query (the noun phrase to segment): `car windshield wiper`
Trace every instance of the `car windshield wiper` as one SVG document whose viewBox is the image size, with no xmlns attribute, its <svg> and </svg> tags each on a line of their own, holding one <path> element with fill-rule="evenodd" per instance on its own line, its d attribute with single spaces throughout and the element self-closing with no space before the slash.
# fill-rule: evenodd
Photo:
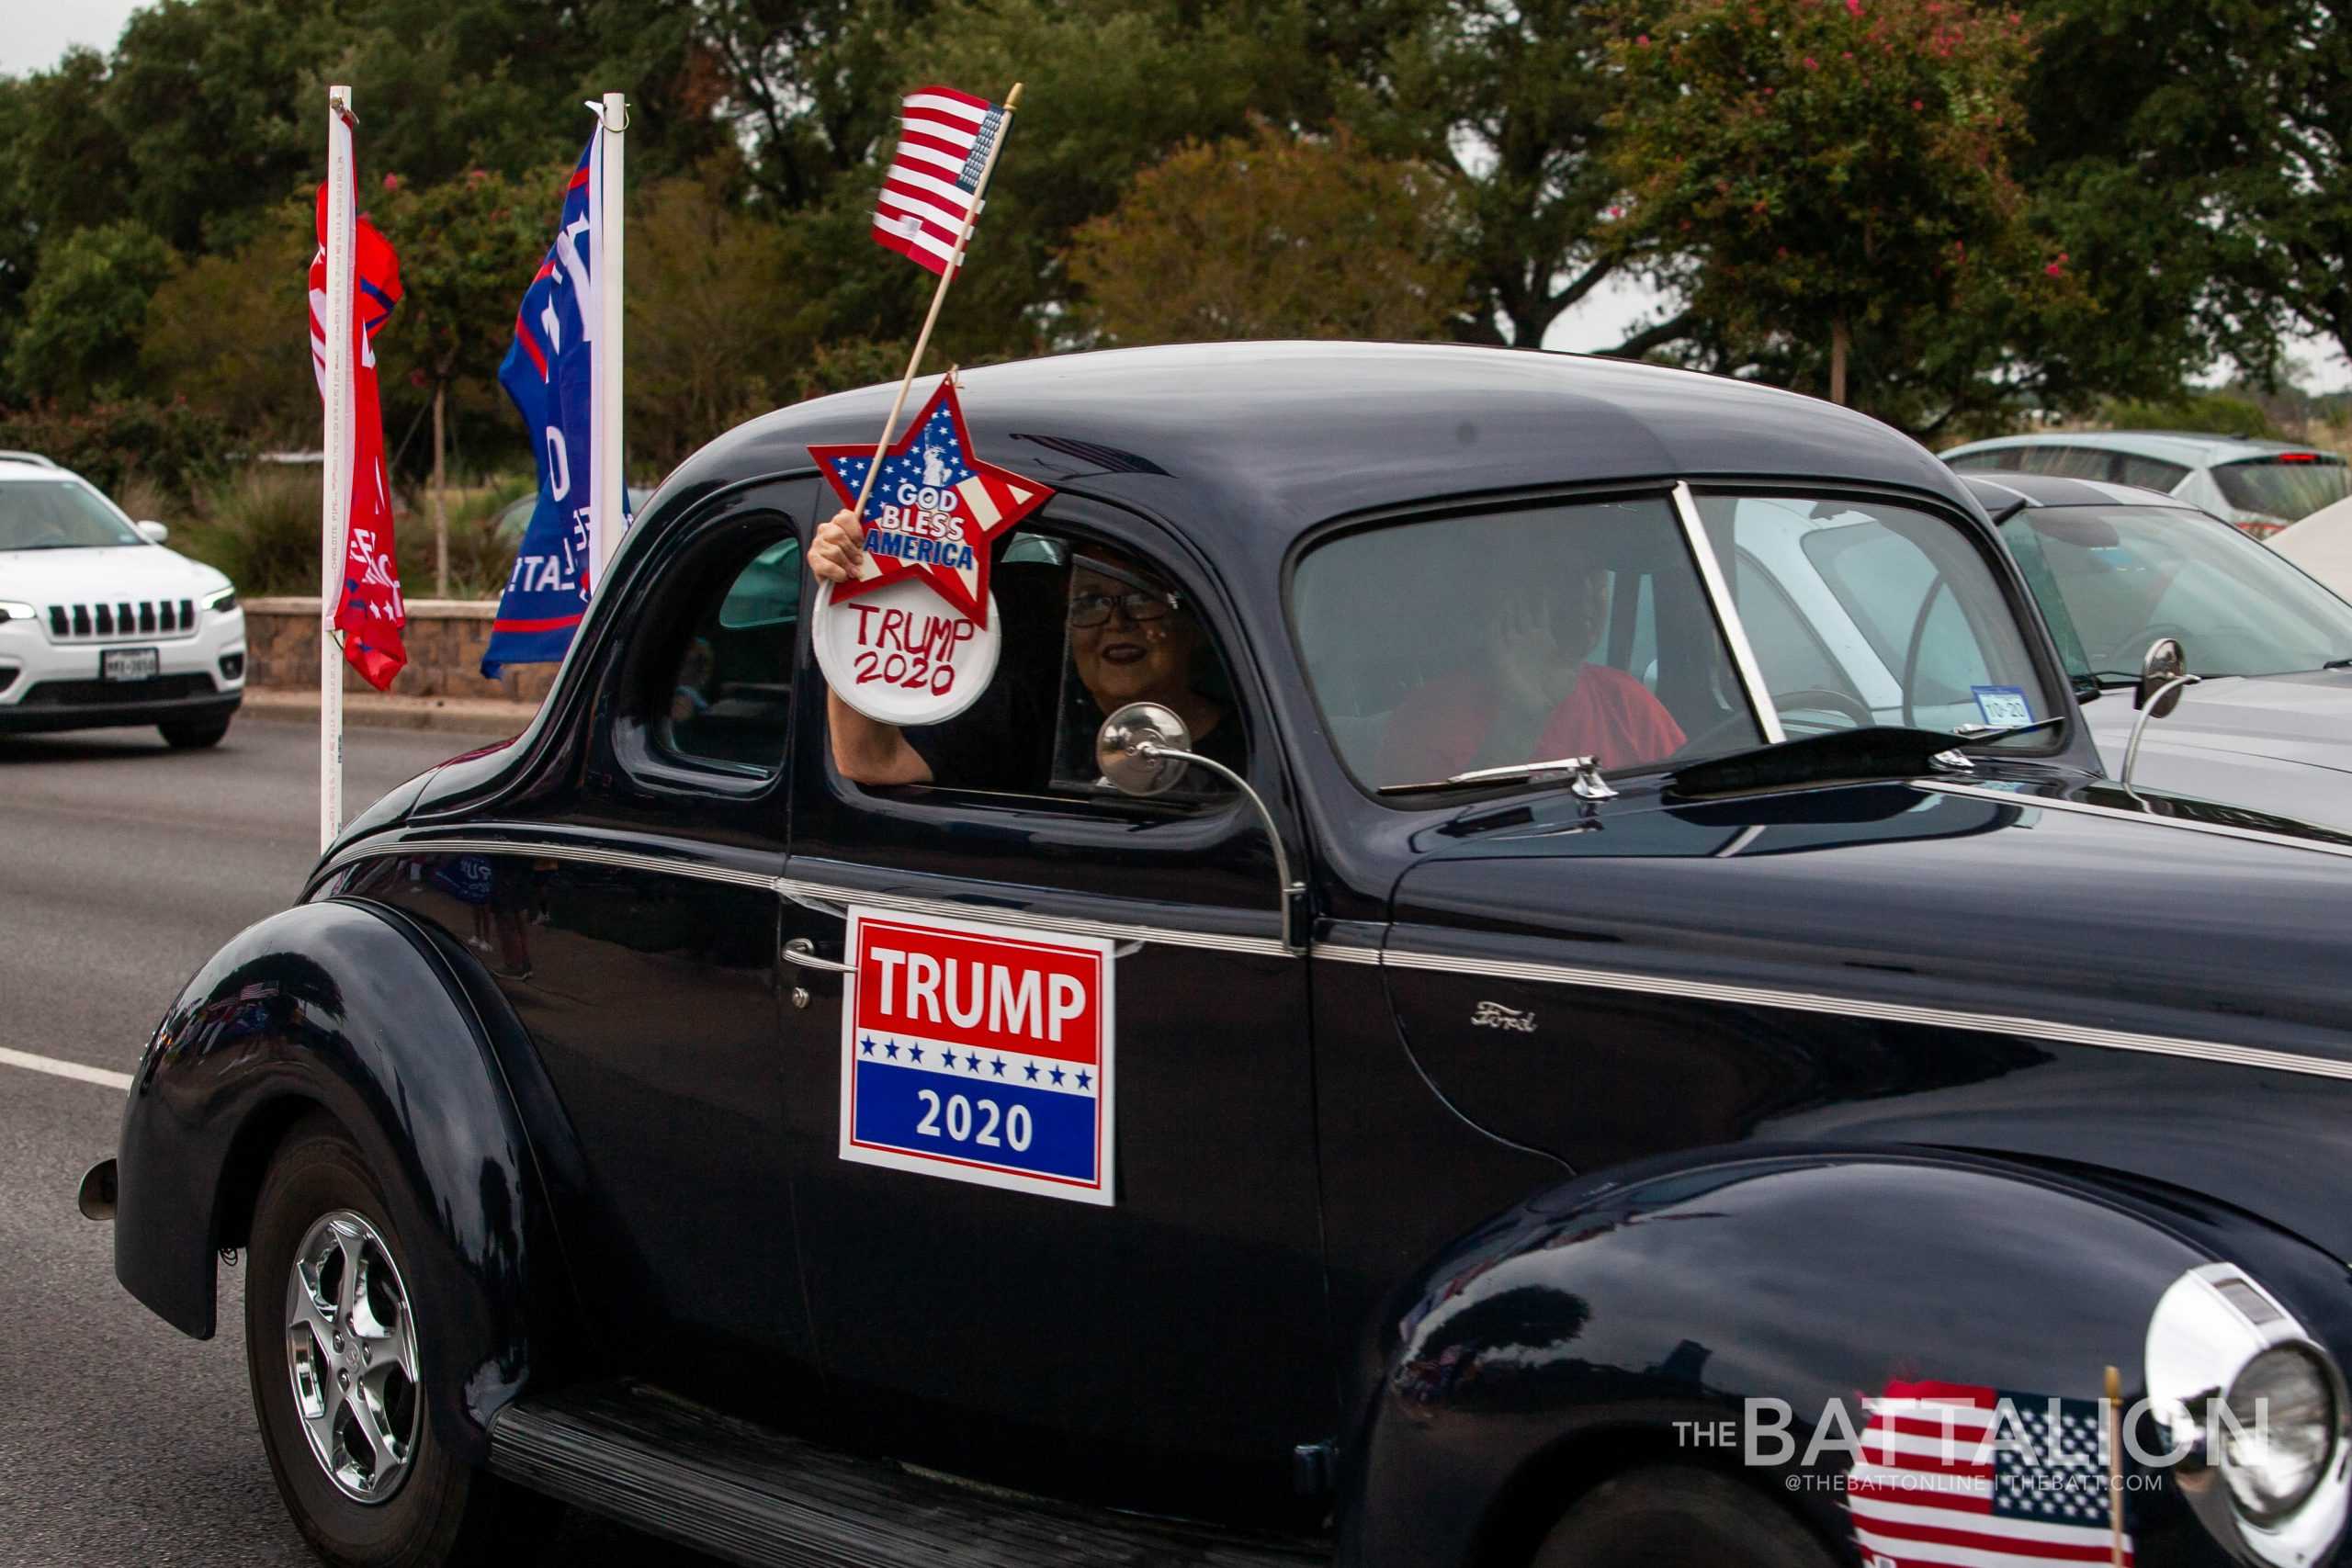
<svg viewBox="0 0 2352 1568">
<path fill-rule="evenodd" d="M 2327 660 L 2320 667 L 2324 670 L 2352 669 L 2352 655 Z"/>
<path fill-rule="evenodd" d="M 1553 774 L 1572 778 L 1578 794 L 1593 798 L 1603 798 L 1614 793 L 1601 779 L 1594 757 L 1575 756 L 1475 770 L 1428 782 L 1383 784 L 1376 793 L 1385 795 L 1482 788 Z"/>
<path fill-rule="evenodd" d="M 1961 733 L 1883 726 L 1849 729 L 1763 746 L 1686 764 L 1668 776 L 1668 789 L 1683 795 L 1719 795 L 1825 782 L 1871 779 L 1903 779 L 1938 772 L 1962 772 L 1973 766 L 1961 752 L 2064 722 L 2057 717 L 1994 729 L 1967 725 Z"/>
</svg>

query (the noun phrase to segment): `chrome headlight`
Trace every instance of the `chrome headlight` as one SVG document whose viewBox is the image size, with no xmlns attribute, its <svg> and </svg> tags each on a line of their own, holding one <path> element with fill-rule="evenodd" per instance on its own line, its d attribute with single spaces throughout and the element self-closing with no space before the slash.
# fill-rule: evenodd
<svg viewBox="0 0 2352 1568">
<path fill-rule="evenodd" d="M 21 619 L 29 621 L 37 618 L 38 613 L 35 606 L 30 604 L 0 600 L 0 623 Z"/>
<path fill-rule="evenodd" d="M 2152 1413 L 2184 1475 L 2181 1494 L 2211 1531 L 2256 1561 L 2286 1568 L 2311 1568 L 2332 1551 L 2352 1512 L 2352 1438 L 2344 1377 L 2330 1356 L 2278 1301 L 2233 1264 L 2208 1264 L 2185 1273 L 2165 1291 L 2150 1321 L 2146 1348 L 2146 1388 Z M 2200 1472 L 2209 1483 L 2216 1472 L 2223 1485 L 2195 1484 Z"/>
<path fill-rule="evenodd" d="M 222 613 L 236 608 L 239 603 L 236 591 L 232 585 L 213 592 L 203 600 L 204 606 L 209 612 Z"/>
<path fill-rule="evenodd" d="M 2229 1387 L 2225 1402 L 2231 1419 L 2222 1424 L 2221 1470 L 2240 1507 L 2258 1523 L 2273 1524 L 2300 1508 L 2322 1481 L 2335 1449 L 2338 1424 L 2335 1393 L 2326 1371 L 2305 1347 L 2288 1345 L 2264 1350 L 2242 1369 Z"/>
</svg>

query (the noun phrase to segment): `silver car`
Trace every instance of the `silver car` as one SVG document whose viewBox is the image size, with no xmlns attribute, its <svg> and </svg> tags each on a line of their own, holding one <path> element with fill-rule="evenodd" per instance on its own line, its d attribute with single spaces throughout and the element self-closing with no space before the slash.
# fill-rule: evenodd
<svg viewBox="0 0 2352 1568">
<path fill-rule="evenodd" d="M 1955 471 L 1970 475 L 2043 475 L 2128 485 L 2162 491 L 2235 525 L 2256 538 L 2265 537 L 2352 492 L 2352 469 L 2339 455 L 2285 443 L 2192 433 L 2157 432 L 2070 432 L 2001 437 L 1952 447 L 1939 455 Z"/>
</svg>

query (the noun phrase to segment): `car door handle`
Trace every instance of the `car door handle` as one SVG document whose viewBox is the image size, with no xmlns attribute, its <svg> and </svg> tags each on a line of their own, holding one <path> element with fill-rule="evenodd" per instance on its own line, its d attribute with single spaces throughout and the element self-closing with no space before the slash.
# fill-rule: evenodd
<svg viewBox="0 0 2352 1568">
<path fill-rule="evenodd" d="M 785 961 L 797 965 L 846 975 L 857 974 L 856 966 L 849 963 L 820 957 L 815 954 L 813 942 L 808 938 L 796 938 L 785 943 L 780 955 Z"/>
</svg>

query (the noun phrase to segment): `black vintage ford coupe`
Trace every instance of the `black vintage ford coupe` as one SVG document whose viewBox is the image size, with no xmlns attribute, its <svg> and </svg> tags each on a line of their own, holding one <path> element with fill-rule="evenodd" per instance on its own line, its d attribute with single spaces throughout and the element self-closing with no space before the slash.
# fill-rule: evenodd
<svg viewBox="0 0 2352 1568">
<path fill-rule="evenodd" d="M 888 389 L 811 401 L 728 434 L 670 477 L 620 551 L 542 713 L 518 740 L 411 780 L 351 823 L 291 908 L 240 934 L 189 983 L 146 1047 L 117 1151 L 84 1194 L 115 1217 L 121 1282 L 186 1333 L 213 1334 L 216 1258 L 242 1250 L 250 1379 L 276 1481 L 310 1541 L 338 1564 L 475 1560 L 574 1503 L 746 1563 L 1255 1563 L 1334 1556 L 1349 1565 L 2315 1564 L 2334 1560 L 2352 1484 L 2343 1359 L 2352 1352 L 2352 1004 L 2343 978 L 2352 838 L 2108 783 L 2026 585 L 1961 482 L 1907 439 L 1822 402 L 1659 368 L 1475 348 L 1265 344 L 1117 352 L 976 370 L 963 390 L 978 451 L 1057 493 L 994 547 L 1002 652 L 987 701 L 911 742 L 925 783 L 855 783 L 809 648 L 803 549 L 832 504 L 808 448 L 874 438 Z"/>
</svg>

